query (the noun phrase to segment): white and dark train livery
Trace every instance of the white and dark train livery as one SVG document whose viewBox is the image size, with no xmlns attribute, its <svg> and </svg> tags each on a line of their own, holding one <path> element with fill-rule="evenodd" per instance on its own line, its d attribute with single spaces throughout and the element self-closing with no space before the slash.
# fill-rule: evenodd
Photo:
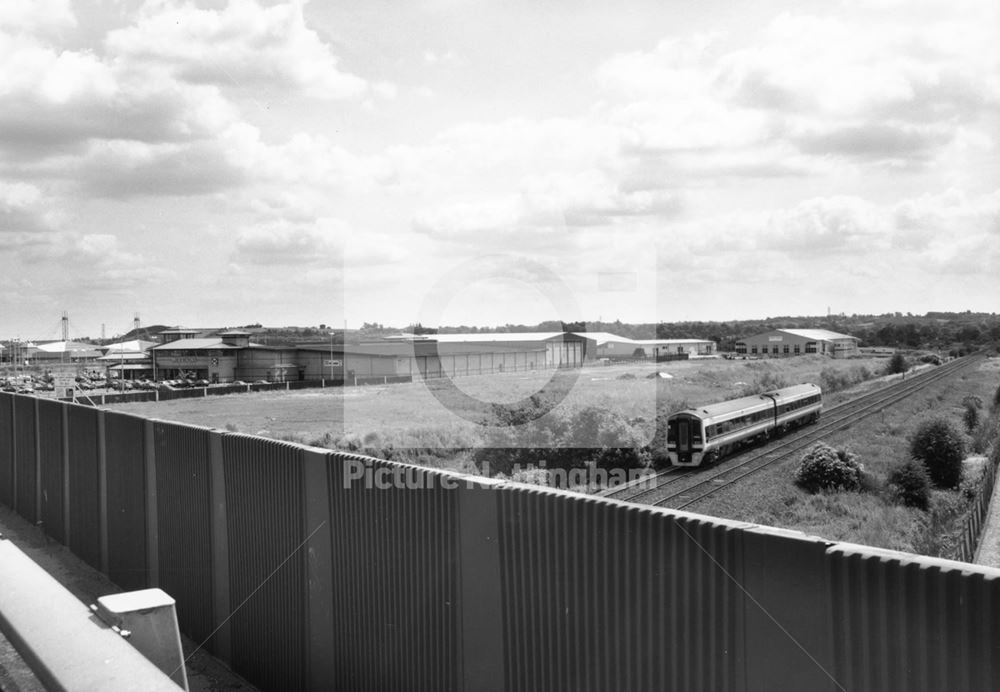
<svg viewBox="0 0 1000 692">
<path fill-rule="evenodd" d="M 794 427 L 818 421 L 822 408 L 822 390 L 814 384 L 801 384 L 751 396 L 678 412 L 667 418 L 667 455 L 672 466 L 696 466 L 706 463 L 712 463 L 741 446 L 781 434 Z"/>
</svg>

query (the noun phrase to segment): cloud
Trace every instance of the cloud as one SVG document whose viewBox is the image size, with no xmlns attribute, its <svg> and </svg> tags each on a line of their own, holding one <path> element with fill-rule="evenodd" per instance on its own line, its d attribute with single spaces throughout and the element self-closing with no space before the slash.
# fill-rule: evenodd
<svg viewBox="0 0 1000 692">
<path fill-rule="evenodd" d="M 128 60 L 163 67 L 183 81 L 198 84 L 221 84 L 248 90 L 267 101 L 269 89 L 301 90 L 313 97 L 325 99 L 357 99 L 370 93 L 391 91 L 391 85 L 374 86 L 362 78 L 341 69 L 337 58 L 316 32 L 306 26 L 303 14 L 304 2 L 296 1 L 265 7 L 252 0 L 230 0 L 221 10 L 199 9 L 189 3 L 166 3 L 145 12 L 133 26 L 111 32 L 106 41 L 109 52 Z"/>
<path fill-rule="evenodd" d="M 217 142 L 198 142 L 191 144 L 162 144 L 152 145 L 137 141 L 118 140 L 94 142 L 74 173 L 84 192 L 105 197 L 124 198 L 139 196 L 177 196 L 205 195 L 241 185 L 246 179 L 246 172 L 228 160 L 227 150 Z"/>
<path fill-rule="evenodd" d="M 48 235 L 56 229 L 56 222 L 59 215 L 55 210 L 49 209 L 41 189 L 34 185 L 20 182 L 11 183 L 0 180 L 0 235 L 3 239 L 0 247 L 8 251 L 49 242 Z"/>
<path fill-rule="evenodd" d="M 55 31 L 75 27 L 77 23 L 69 0 L 5 0 L 0 5 L 0 28 L 9 33 L 19 32 L 32 33 Z"/>
<path fill-rule="evenodd" d="M 347 231 L 346 225 L 336 220 L 322 219 L 310 225 L 292 223 L 284 220 L 279 220 L 266 225 L 257 225 L 241 230 L 236 238 L 235 249 L 231 262 L 237 268 L 249 266 L 286 266 L 337 265 L 343 262 L 343 244 Z"/>
</svg>

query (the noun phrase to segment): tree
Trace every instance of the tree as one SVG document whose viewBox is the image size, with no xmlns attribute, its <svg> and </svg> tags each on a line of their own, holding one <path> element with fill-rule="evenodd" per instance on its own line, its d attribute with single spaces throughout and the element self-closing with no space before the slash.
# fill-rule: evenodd
<svg viewBox="0 0 1000 692">
<path fill-rule="evenodd" d="M 902 353 L 896 352 L 890 359 L 886 369 L 886 374 L 897 374 L 904 373 L 910 368 L 905 358 Z"/>
<path fill-rule="evenodd" d="M 964 453 L 964 442 L 961 434 L 951 422 L 941 418 L 927 420 L 920 424 L 910 440 L 910 455 L 924 465 L 932 481 L 937 487 L 952 488 L 957 486 L 961 478 Z"/>
</svg>

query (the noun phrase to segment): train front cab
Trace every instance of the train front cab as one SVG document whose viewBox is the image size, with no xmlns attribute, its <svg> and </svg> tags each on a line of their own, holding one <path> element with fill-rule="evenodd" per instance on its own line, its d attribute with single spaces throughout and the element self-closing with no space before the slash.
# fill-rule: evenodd
<svg viewBox="0 0 1000 692">
<path fill-rule="evenodd" d="M 667 452 L 671 465 L 678 466 L 696 466 L 701 463 L 704 450 L 704 439 L 703 422 L 699 417 L 687 414 L 681 413 L 673 416 L 668 420 L 667 439 Z"/>
</svg>

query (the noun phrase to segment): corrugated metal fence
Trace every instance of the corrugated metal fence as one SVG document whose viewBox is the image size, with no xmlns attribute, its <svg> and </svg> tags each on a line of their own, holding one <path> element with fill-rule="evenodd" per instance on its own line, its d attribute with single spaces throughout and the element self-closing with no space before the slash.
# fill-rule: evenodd
<svg viewBox="0 0 1000 692">
<path fill-rule="evenodd" d="M 1000 689 L 1000 570 L 822 541 L 802 534 L 351 456 L 271 440 L 2 393 L 0 397 L 0 499 L 127 589 L 158 586 L 175 596 L 183 631 L 264 689 L 437 690 L 970 690 Z"/>
</svg>

